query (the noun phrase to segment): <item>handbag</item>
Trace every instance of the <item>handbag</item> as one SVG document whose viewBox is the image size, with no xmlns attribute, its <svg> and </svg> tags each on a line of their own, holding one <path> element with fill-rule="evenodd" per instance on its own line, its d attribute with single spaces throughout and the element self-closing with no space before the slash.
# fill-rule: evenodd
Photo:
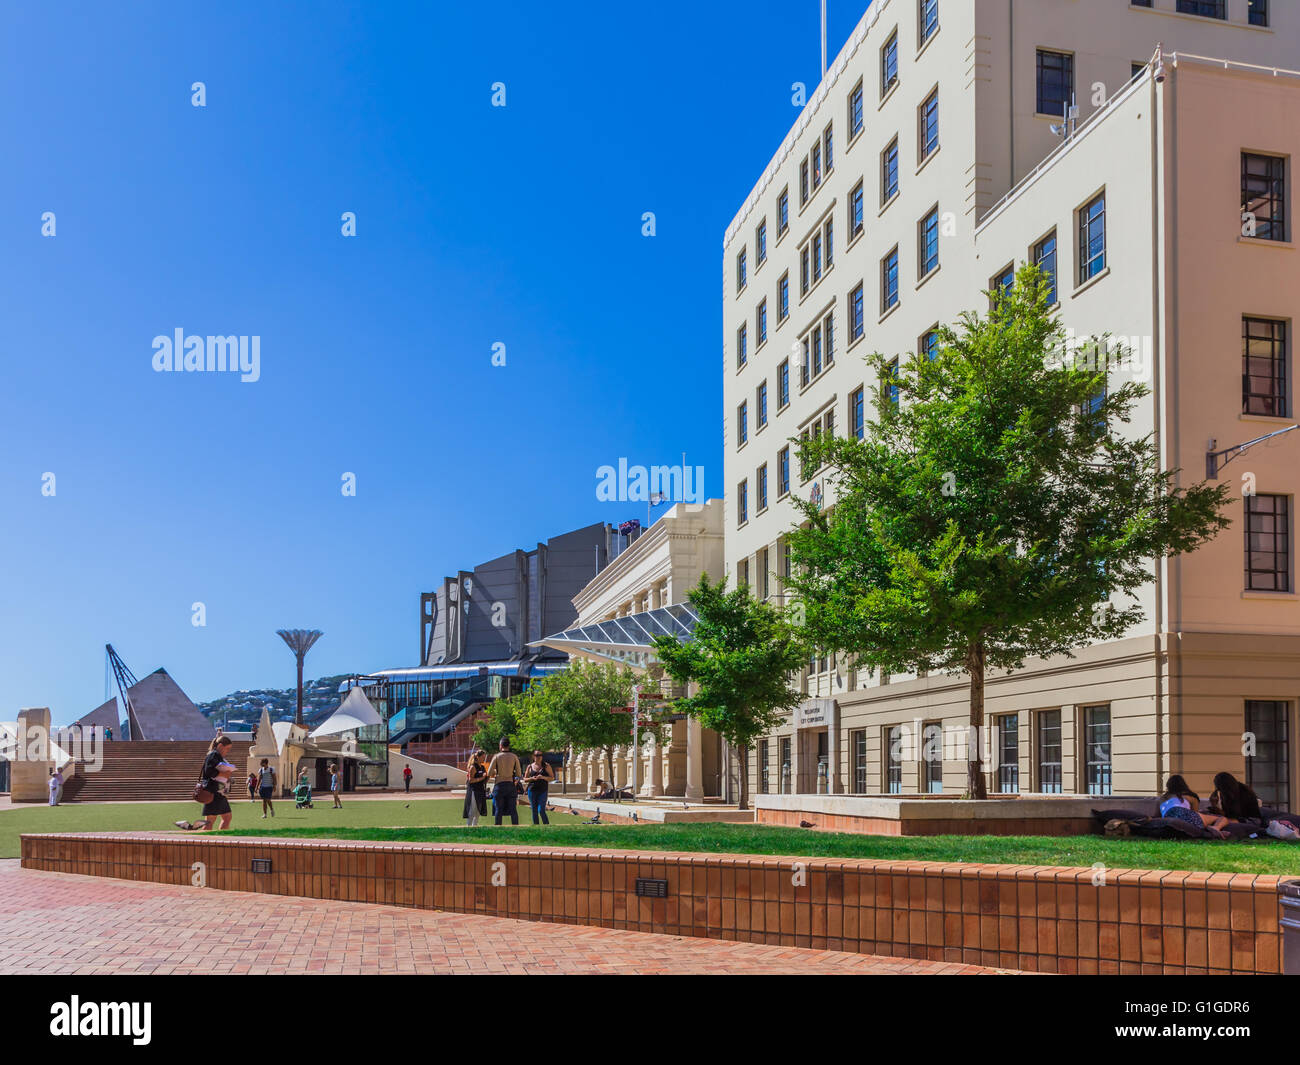
<svg viewBox="0 0 1300 1065">
<path fill-rule="evenodd" d="M 193 795 L 193 801 L 201 804 L 206 805 L 212 802 L 214 798 L 213 792 L 206 787 L 207 782 L 205 780 L 197 783 L 194 788 Z"/>
</svg>

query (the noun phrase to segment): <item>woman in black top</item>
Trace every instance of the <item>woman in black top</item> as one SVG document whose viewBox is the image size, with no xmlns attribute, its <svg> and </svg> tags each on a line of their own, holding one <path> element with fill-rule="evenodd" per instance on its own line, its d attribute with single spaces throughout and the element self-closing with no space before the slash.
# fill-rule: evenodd
<svg viewBox="0 0 1300 1065">
<path fill-rule="evenodd" d="M 549 782 L 554 779 L 554 774 L 549 764 L 545 763 L 543 752 L 536 749 L 533 753 L 533 760 L 525 770 L 524 779 L 532 813 L 533 824 L 549 824 L 546 808 Z"/>
<path fill-rule="evenodd" d="M 1264 820 L 1257 795 L 1247 784 L 1239 781 L 1230 773 L 1222 772 L 1215 776 L 1213 781 L 1215 790 L 1210 799 L 1210 808 L 1212 812 L 1218 812 L 1230 820 L 1247 824 L 1264 825 Z"/>
<path fill-rule="evenodd" d="M 217 818 L 221 818 L 221 829 L 228 828 L 231 822 L 232 810 L 223 791 L 235 766 L 228 762 L 227 756 L 232 748 L 232 741 L 225 735 L 216 738 L 204 762 L 201 774 L 202 786 L 212 794 L 212 799 L 202 807 L 203 819 L 194 822 L 178 821 L 174 823 L 185 830 L 210 829 Z"/>
<path fill-rule="evenodd" d="M 486 752 L 482 749 L 477 749 L 473 753 L 466 769 L 466 792 L 463 811 L 463 817 L 468 821 L 468 827 L 476 827 L 480 816 L 487 813 L 486 796 L 486 783 L 487 777 Z"/>
</svg>

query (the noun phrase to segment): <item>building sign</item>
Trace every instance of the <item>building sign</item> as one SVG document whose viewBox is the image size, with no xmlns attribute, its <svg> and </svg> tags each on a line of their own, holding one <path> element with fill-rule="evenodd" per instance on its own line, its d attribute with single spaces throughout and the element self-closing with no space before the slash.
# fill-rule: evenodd
<svg viewBox="0 0 1300 1065">
<path fill-rule="evenodd" d="M 835 724 L 836 708 L 835 700 L 829 699 L 807 700 L 793 710 L 792 721 L 795 728 L 826 728 Z"/>
</svg>

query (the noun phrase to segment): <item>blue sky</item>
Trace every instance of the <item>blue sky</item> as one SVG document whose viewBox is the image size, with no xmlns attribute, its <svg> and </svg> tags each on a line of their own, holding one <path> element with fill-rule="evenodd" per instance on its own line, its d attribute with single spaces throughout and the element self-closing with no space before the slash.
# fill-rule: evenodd
<svg viewBox="0 0 1300 1065">
<path fill-rule="evenodd" d="M 291 685 L 294 661 L 273 630 L 315 626 L 326 633 L 307 658 L 309 677 L 415 663 L 419 593 L 447 573 L 594 521 L 645 517 L 644 505 L 597 502 L 596 468 L 617 462 L 704 465 L 708 495 L 721 495 L 721 235 L 794 119 L 790 84 L 819 80 L 817 0 L 630 5 L 586 3 L 80 3 L 10 0 L 0 13 L 0 335 L 6 379 L 1 390 L 0 653 L 7 719 L 21 706 L 50 705 L 56 723 L 79 717 L 104 698 L 103 644 L 111 641 L 138 676 L 164 665 L 196 701 L 238 688 Z M 153 337 L 185 332 L 261 337 L 261 378 L 153 372 Z M 830 0 L 832 55 L 866 8 L 862 0 Z M 356 212 L 357 236 L 341 236 L 342 212 Z M 642 212 L 656 213 L 657 236 L 641 236 Z M 505 83 L 507 107 L 491 107 L 492 83 Z M 206 83 L 206 107 L 191 106 L 193 82 Z M 491 366 L 493 343 L 506 344 L 506 366 Z M 40 234 L 45 211 L 55 212 L 56 236 Z M 344 472 L 356 474 L 356 497 L 340 492 Z M 193 603 L 205 604 L 206 625 L 192 625 Z M 43 474 L 55 474 L 55 496 L 42 495 Z"/>
</svg>

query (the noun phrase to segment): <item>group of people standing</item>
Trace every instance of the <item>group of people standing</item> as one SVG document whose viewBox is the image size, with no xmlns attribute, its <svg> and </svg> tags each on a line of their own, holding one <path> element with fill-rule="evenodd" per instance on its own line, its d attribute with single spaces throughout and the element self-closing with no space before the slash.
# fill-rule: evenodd
<svg viewBox="0 0 1300 1065">
<path fill-rule="evenodd" d="M 509 739 L 502 738 L 497 753 L 488 763 L 485 749 L 475 749 L 466 767 L 466 789 L 463 816 L 469 827 L 478 826 L 480 816 L 486 815 L 490 781 L 493 785 L 490 793 L 495 824 L 500 826 L 507 815 L 515 826 L 519 824 L 518 799 L 521 789 L 526 792 L 531 810 L 533 824 L 549 824 L 547 813 L 549 785 L 554 779 L 554 770 L 545 760 L 544 752 L 535 750 L 527 767 L 522 767 L 519 757 L 512 751 Z"/>
</svg>

